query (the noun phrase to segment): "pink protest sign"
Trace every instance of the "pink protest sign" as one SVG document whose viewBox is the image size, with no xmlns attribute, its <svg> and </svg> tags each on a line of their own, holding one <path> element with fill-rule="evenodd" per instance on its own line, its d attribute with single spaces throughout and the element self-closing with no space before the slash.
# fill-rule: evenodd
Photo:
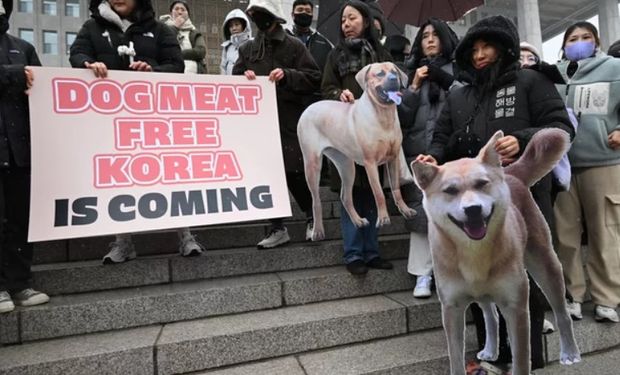
<svg viewBox="0 0 620 375">
<path fill-rule="evenodd" d="M 107 79 L 97 79 L 86 69 L 34 68 L 35 81 L 30 96 L 32 152 L 32 180 L 29 241 L 39 241 L 224 223 L 291 216 L 291 212 L 282 157 L 274 86 L 263 77 L 251 82 L 244 77 L 147 73 L 112 71 Z"/>
</svg>

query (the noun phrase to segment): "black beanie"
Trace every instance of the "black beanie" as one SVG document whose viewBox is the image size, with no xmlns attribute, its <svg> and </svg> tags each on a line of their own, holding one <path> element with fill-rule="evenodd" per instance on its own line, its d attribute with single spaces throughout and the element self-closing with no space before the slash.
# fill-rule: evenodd
<svg viewBox="0 0 620 375">
<path fill-rule="evenodd" d="M 171 12 L 175 5 L 181 3 L 186 9 L 189 17 L 190 13 L 190 9 L 186 1 L 182 0 L 175 0 L 170 4 L 170 8 L 169 11 Z"/>
</svg>

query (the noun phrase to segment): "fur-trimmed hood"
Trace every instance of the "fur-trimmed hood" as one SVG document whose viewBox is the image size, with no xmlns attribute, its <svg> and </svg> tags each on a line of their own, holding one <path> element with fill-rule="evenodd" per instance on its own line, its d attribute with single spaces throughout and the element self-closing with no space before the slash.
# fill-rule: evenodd
<svg viewBox="0 0 620 375">
<path fill-rule="evenodd" d="M 0 0 L 0 15 L 5 15 L 7 19 L 9 19 L 11 15 L 13 8 L 13 0 Z"/>
<path fill-rule="evenodd" d="M 284 24 L 286 21 L 284 16 L 284 12 L 282 11 L 281 2 L 276 0 L 250 0 L 247 8 L 246 9 L 246 13 L 250 10 L 255 8 L 259 8 L 266 11 L 272 15 L 276 18 L 277 22 Z"/>
<path fill-rule="evenodd" d="M 133 13 L 130 20 L 133 23 L 141 23 L 145 21 L 154 20 L 155 14 L 151 0 L 136 0 L 136 8 Z M 109 22 L 110 21 L 106 19 L 101 15 L 99 6 L 104 2 L 107 2 L 107 0 L 91 0 L 90 2 L 89 9 L 91 13 L 91 17 Z"/>
<path fill-rule="evenodd" d="M 476 40 L 481 39 L 491 42 L 503 49 L 505 53 L 503 65 L 507 66 L 518 61 L 520 54 L 520 43 L 517 28 L 511 20 L 503 16 L 498 16 L 493 16 L 482 19 L 470 28 L 456 48 L 455 53 L 455 60 L 459 67 L 464 70 L 470 70 L 472 67 L 471 58 L 473 45 Z"/>
<path fill-rule="evenodd" d="M 240 19 L 244 25 L 244 30 L 241 34 L 247 34 L 247 40 L 251 36 L 252 32 L 251 24 L 246 14 L 240 9 L 232 9 L 227 15 L 222 25 L 223 33 L 225 42 L 230 40 L 231 35 L 227 24 L 230 20 L 235 19 Z"/>
</svg>

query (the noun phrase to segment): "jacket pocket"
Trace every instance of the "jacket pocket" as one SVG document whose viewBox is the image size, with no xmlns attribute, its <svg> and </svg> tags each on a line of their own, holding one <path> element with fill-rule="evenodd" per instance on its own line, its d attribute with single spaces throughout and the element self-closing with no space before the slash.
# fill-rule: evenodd
<svg viewBox="0 0 620 375">
<path fill-rule="evenodd" d="M 620 225 L 620 194 L 612 194 L 606 195 L 605 216 L 605 222 L 607 226 L 615 226 Z"/>
</svg>

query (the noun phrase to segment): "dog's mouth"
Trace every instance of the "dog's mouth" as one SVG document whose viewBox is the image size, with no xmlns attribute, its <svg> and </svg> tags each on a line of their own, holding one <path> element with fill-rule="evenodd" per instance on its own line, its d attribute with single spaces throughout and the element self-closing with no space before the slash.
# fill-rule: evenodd
<svg viewBox="0 0 620 375">
<path fill-rule="evenodd" d="M 477 217 L 468 217 L 467 221 L 462 222 L 453 217 L 452 215 L 448 214 L 448 216 L 452 222 L 460 228 L 470 239 L 475 240 L 482 240 L 486 236 L 487 232 L 487 227 L 490 220 L 493 214 L 494 210 L 494 206 L 493 206 L 488 216 L 484 217 L 481 215 Z"/>
<path fill-rule="evenodd" d="M 378 85 L 375 90 L 379 99 L 383 102 L 387 104 L 393 104 L 400 105 L 402 101 L 402 95 L 398 89 L 398 87 L 394 88 L 390 87 L 387 89 L 382 86 L 383 85 Z"/>
</svg>

